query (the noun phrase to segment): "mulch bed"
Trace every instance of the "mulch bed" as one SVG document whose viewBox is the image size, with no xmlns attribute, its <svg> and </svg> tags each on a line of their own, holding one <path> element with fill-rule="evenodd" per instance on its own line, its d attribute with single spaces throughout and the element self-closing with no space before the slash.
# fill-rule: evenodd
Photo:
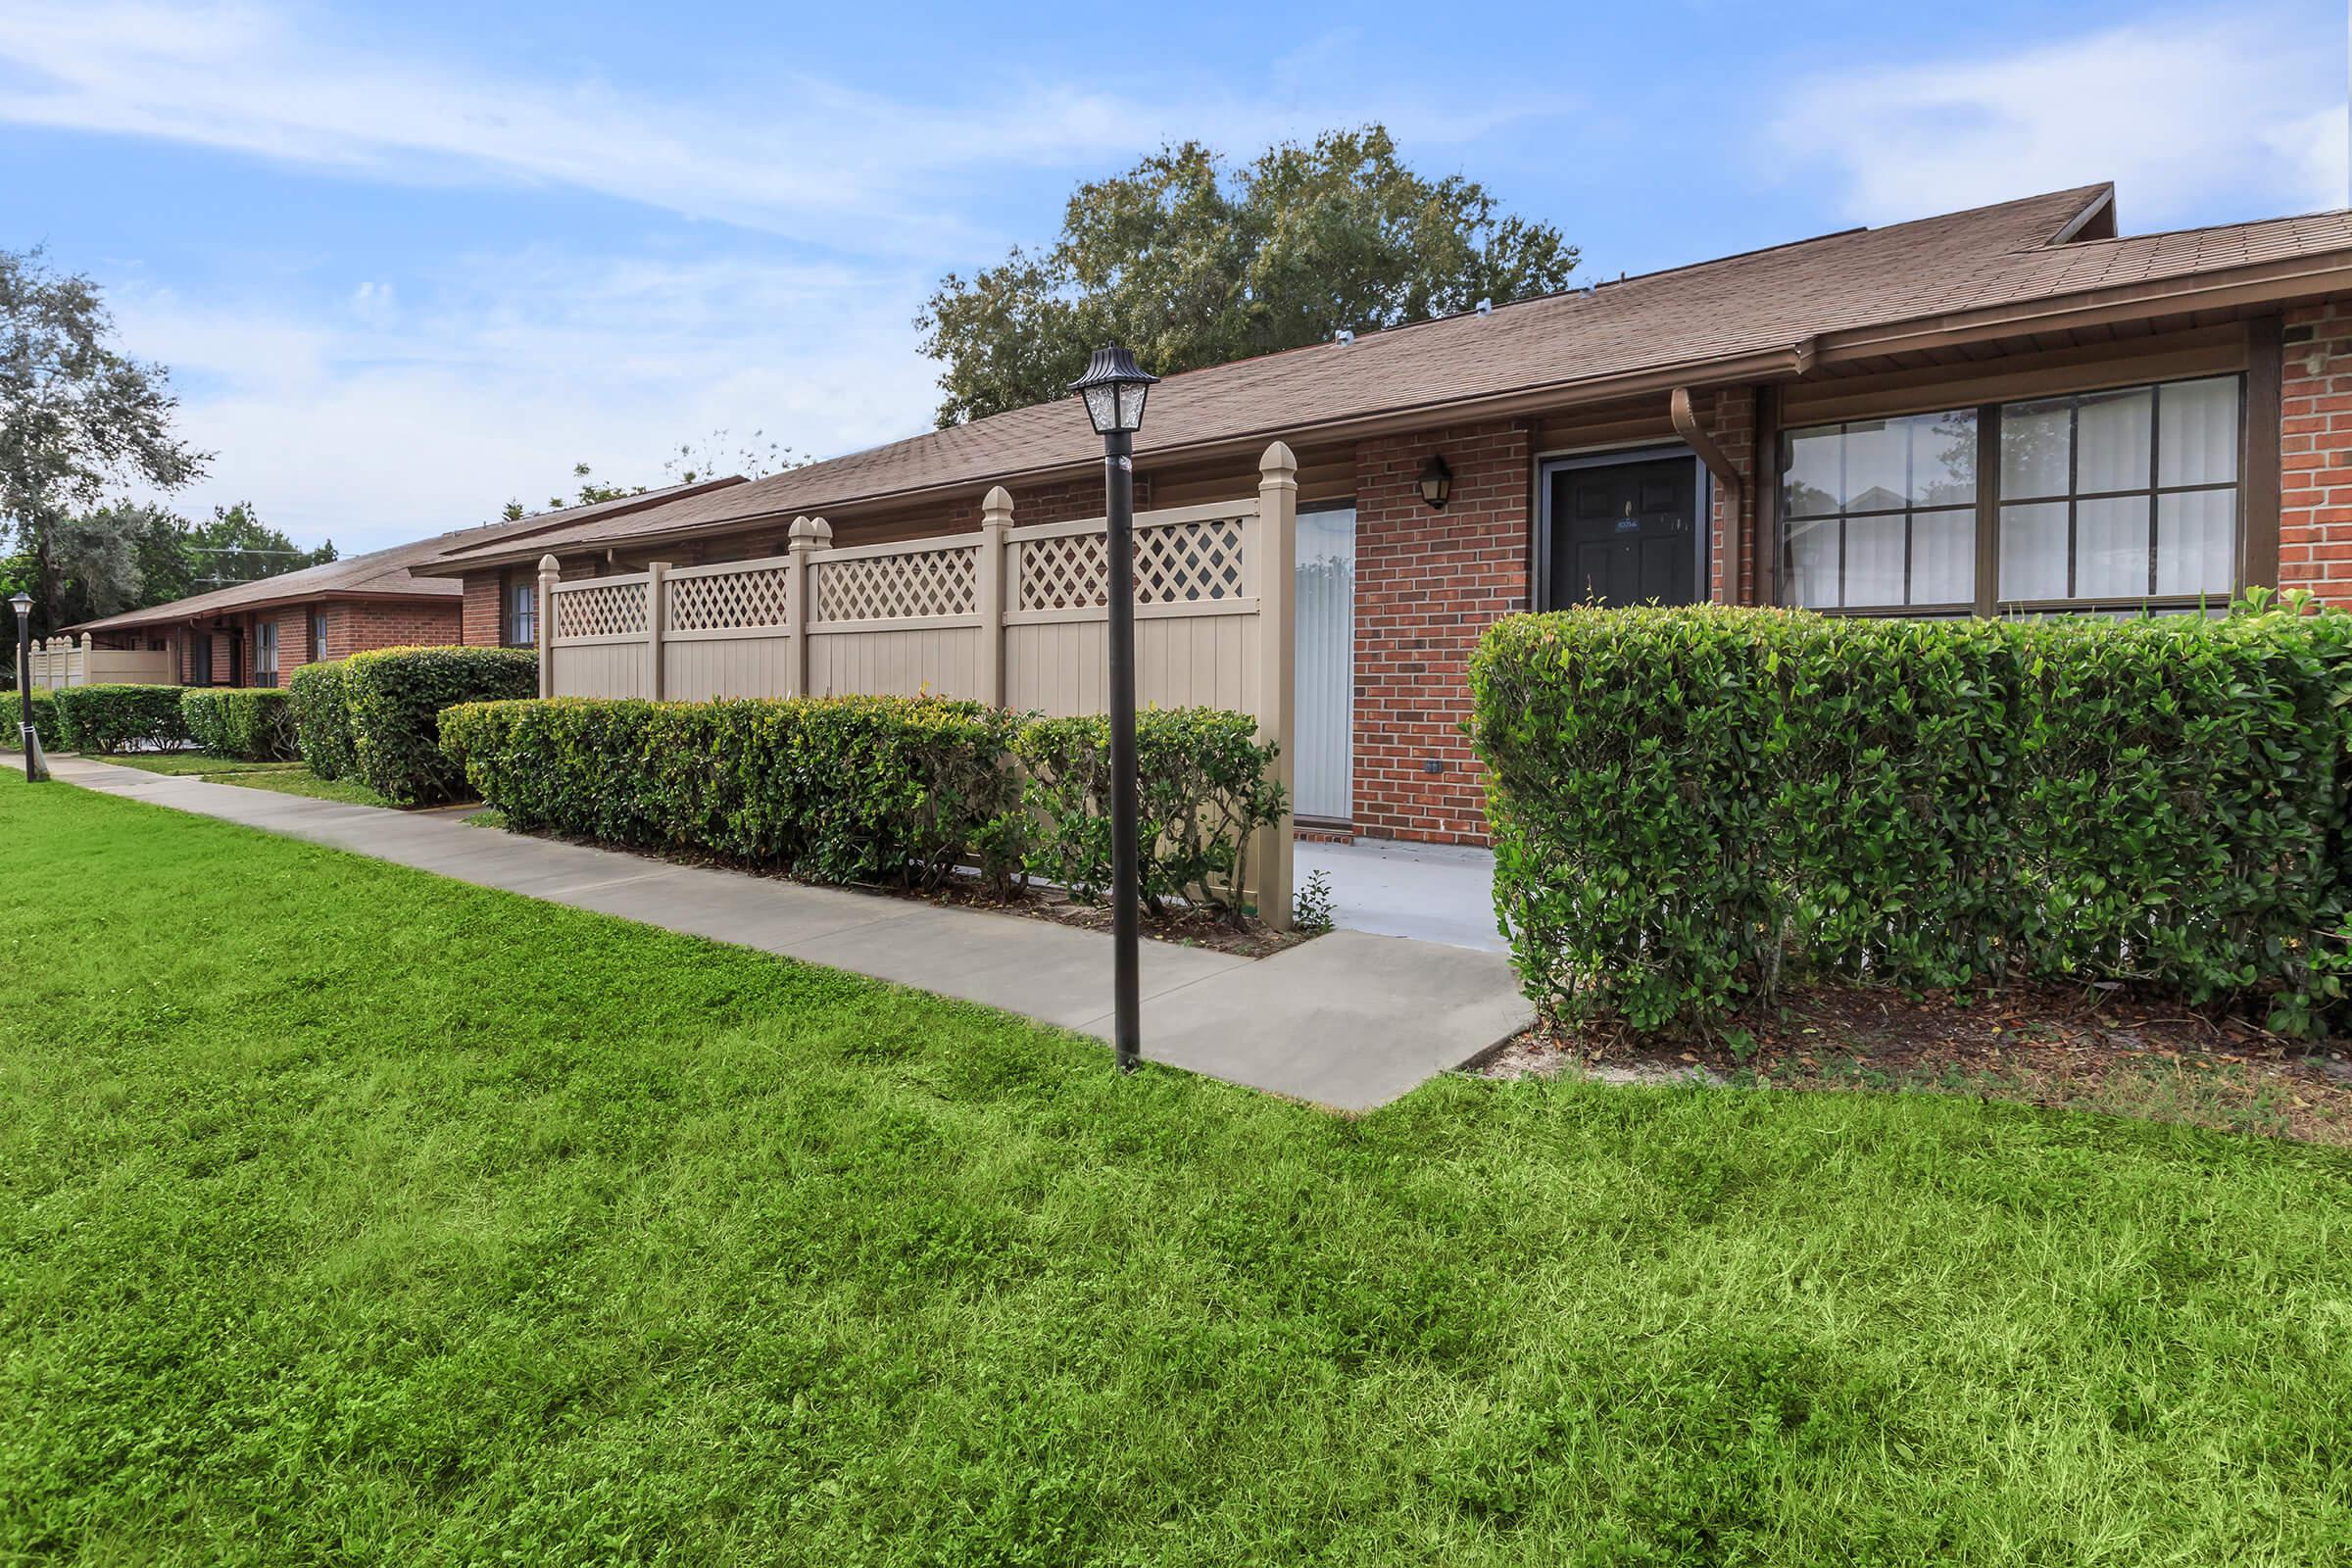
<svg viewBox="0 0 2352 1568">
<path fill-rule="evenodd" d="M 1931 1089 L 2051 1106 L 2107 1110 L 2352 1147 L 2352 1044 L 2284 1040 L 2247 1020 L 2104 987 L 2035 985 L 1960 997 L 1935 993 L 1916 996 L 1864 988 L 1819 987 L 1788 993 L 1777 1007 L 1708 1041 L 1668 1041 L 1609 1027 L 1571 1032 L 1541 1024 L 1492 1054 L 1479 1070 L 1499 1078 L 1577 1070 L 1616 1081 L 1660 1082 L 1694 1078 L 1783 1089 Z"/>
<path fill-rule="evenodd" d="M 975 880 L 959 878 L 929 894 L 888 885 L 849 884 L 847 890 L 938 906 L 976 908 L 1108 933 L 1112 920 L 1109 905 L 1081 903 L 1056 888 L 1036 884 L 1008 899 L 998 899 Z M 1275 932 L 1255 923 L 1240 928 L 1213 913 L 1177 906 L 1160 917 L 1144 908 L 1141 934 L 1147 939 L 1253 957 L 1267 956 L 1311 939 L 1320 932 Z M 776 866 L 685 849 L 669 851 L 621 845 L 549 832 L 520 835 L 619 852 L 677 864 L 722 868 L 806 886 L 844 886 L 805 881 Z M 503 831 L 517 832 L 501 821 L 497 824 Z"/>
</svg>

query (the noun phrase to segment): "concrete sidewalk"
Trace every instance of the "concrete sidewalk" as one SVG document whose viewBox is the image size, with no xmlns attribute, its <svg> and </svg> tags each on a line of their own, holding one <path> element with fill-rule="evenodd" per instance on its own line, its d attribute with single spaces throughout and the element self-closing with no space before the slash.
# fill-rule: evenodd
<svg viewBox="0 0 2352 1568">
<path fill-rule="evenodd" d="M 817 887 L 467 826 L 456 813 L 397 811 L 187 779 L 64 756 L 50 760 L 58 781 L 290 836 L 485 886 L 906 984 L 1106 1038 L 1110 1027 L 1110 950 L 1105 936 L 1017 915 L 933 906 L 879 895 Z M 1500 955 L 1342 930 L 1262 960 L 1148 941 L 1143 946 L 1144 1037 L 1147 1057 L 1342 1110 L 1368 1110 L 1463 1062 L 1526 1025 L 1531 1013 Z"/>
</svg>

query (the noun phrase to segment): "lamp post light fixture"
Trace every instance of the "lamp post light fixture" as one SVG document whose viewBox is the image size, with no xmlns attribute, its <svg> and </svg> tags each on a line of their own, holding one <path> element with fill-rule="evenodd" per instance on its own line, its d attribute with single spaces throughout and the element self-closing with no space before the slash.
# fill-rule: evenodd
<svg viewBox="0 0 2352 1568">
<path fill-rule="evenodd" d="M 29 615 L 33 600 L 27 592 L 19 590 L 10 601 L 16 616 L 17 672 L 20 695 L 20 744 L 24 753 L 26 781 L 37 782 L 37 776 L 29 696 L 30 665 L 29 653 Z"/>
<path fill-rule="evenodd" d="M 1072 384 L 1104 447 L 1106 497 L 1109 728 L 1110 732 L 1114 969 L 1114 1052 L 1118 1070 L 1131 1073 L 1140 1059 L 1140 912 L 1134 619 L 1133 438 L 1141 424 L 1149 390 L 1159 379 L 1143 370 L 1128 350 L 1114 344 L 1096 350 L 1085 374 Z"/>
</svg>

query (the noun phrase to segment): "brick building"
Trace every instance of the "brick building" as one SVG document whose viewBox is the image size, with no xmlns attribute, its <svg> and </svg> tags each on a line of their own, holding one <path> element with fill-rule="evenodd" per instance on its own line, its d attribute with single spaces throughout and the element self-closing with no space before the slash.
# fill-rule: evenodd
<svg viewBox="0 0 2352 1568">
<path fill-rule="evenodd" d="M 486 635 L 467 636 L 466 588 L 452 579 L 416 575 L 413 568 L 455 548 L 514 540 L 650 509 L 743 481 L 730 477 L 437 535 L 431 538 L 90 621 L 66 630 L 75 637 L 87 632 L 98 647 L 170 651 L 176 682 L 191 685 L 280 686 L 299 664 L 379 648 L 499 641 L 501 627 L 491 621 Z"/>
<path fill-rule="evenodd" d="M 2151 235 L 2121 234 L 2112 186 L 2099 185 L 1807 241 L 1172 377 L 1153 389 L 1136 459 L 1138 507 L 1174 507 L 1249 494 L 1267 441 L 1287 441 L 1300 462 L 1298 808 L 1308 821 L 1366 834 L 1452 842 L 1481 836 L 1480 784 L 1463 736 L 1466 660 L 1485 626 L 1513 610 L 1641 600 L 1799 605 L 1841 615 L 2195 612 L 2261 584 L 2352 604 L 2352 214 L 2338 212 Z M 467 639 L 487 641 L 546 552 L 568 576 L 775 556 L 795 514 L 823 514 L 841 546 L 970 531 L 988 486 L 1007 486 L 1022 523 L 1099 513 L 1101 447 L 1077 412 L 1054 404 L 1005 414 L 728 489 L 513 539 L 464 542 L 421 570 L 463 580 Z M 1307 613 L 1308 570 L 1345 582 L 1340 612 Z"/>
</svg>

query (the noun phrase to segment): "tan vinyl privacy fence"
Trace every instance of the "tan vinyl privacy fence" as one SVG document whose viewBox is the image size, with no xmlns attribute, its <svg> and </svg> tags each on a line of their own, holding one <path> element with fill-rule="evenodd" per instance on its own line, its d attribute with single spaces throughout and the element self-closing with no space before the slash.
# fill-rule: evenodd
<svg viewBox="0 0 2352 1568">
<path fill-rule="evenodd" d="M 37 690 L 103 684 L 175 684 L 172 656 L 169 651 L 120 650 L 96 648 L 87 632 L 78 644 L 66 637 L 34 642 L 30 654 L 30 685 Z"/>
<path fill-rule="evenodd" d="M 695 700 L 728 697 L 932 694 L 1064 716 L 1107 710 L 1107 563 L 1104 519 L 1019 526 L 1005 489 L 989 491 L 979 532 L 835 550 L 824 518 L 795 518 L 785 556 L 686 567 L 655 563 L 639 573 L 563 581 L 548 556 L 540 572 L 542 695 Z M 1267 450 L 1254 497 L 1141 514 L 1135 519 L 1137 682 L 1139 706 L 1219 708 L 1251 713 L 1279 750 L 1276 770 L 1288 796 L 1292 783 L 1294 639 L 1291 593 L 1296 548 L 1296 458 L 1280 441 Z M 1252 853 L 1258 906 L 1270 922 L 1286 925 L 1291 906 L 1291 822 L 1288 813 Z"/>
</svg>

